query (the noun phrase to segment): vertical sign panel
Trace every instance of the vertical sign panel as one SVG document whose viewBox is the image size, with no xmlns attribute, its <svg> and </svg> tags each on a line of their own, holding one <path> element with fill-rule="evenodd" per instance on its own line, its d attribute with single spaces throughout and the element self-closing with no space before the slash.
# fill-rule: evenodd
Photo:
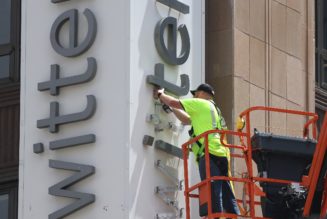
<svg viewBox="0 0 327 219">
<path fill-rule="evenodd" d="M 203 67 L 203 2 L 199 0 L 146 0 L 142 1 L 126 0 L 49 0 L 45 1 L 30 0 L 22 2 L 22 75 L 19 197 L 19 219 L 52 218 L 88 219 L 117 218 L 121 219 L 166 218 L 183 218 L 184 197 L 181 191 L 183 182 L 182 163 L 179 156 L 181 144 L 188 139 L 187 128 L 178 123 L 175 118 L 163 110 L 161 105 L 154 102 L 152 96 L 153 85 L 162 86 L 177 97 L 184 98 L 189 95 L 189 90 L 197 86 L 204 78 Z M 177 194 L 170 202 L 165 193 Z M 154 147 L 143 147 L 143 142 Z"/>
</svg>

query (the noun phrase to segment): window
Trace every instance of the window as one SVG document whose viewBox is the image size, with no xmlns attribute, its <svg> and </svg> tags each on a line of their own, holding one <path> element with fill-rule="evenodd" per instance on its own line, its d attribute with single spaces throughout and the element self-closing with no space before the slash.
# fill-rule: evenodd
<svg viewBox="0 0 327 219">
<path fill-rule="evenodd" d="M 8 55 L 4 55 L 6 56 L 0 56 L 0 79 L 4 79 L 9 78 L 10 72 L 9 74 L 10 68 L 10 56 Z"/>
<path fill-rule="evenodd" d="M 3 184 L 0 183 L 0 218 L 3 219 L 16 219 L 17 217 L 17 201 L 18 197 L 17 186 L 17 180 L 16 182 L 12 182 Z"/>
<path fill-rule="evenodd" d="M 327 78 L 326 74 L 327 70 L 326 71 L 327 65 L 326 67 L 327 59 L 327 11 L 326 13 L 327 7 L 327 2 L 326 2 L 322 0 L 316 0 L 316 33 L 316 86 L 323 89 L 327 91 Z"/>
<path fill-rule="evenodd" d="M 18 187 L 19 141 L 19 110 L 20 106 L 19 102 L 20 96 L 20 22 L 21 13 L 20 8 L 21 0 L 0 0 L 0 89 L 0 101 L 2 105 L 0 107 L 0 136 L 6 136 L 0 140 L 0 219 L 18 219 Z"/>
<path fill-rule="evenodd" d="M 8 218 L 9 204 L 9 194 L 3 194 L 1 195 L 0 193 L 0 218 L 6 219 Z"/>
<path fill-rule="evenodd" d="M 1 0 L 0 3 L 0 85 L 10 82 L 19 82 L 19 71 L 20 53 L 19 55 L 20 49 L 20 0 Z"/>
<path fill-rule="evenodd" d="M 318 132 L 320 133 L 320 129 L 322 125 L 324 119 L 325 113 L 325 111 L 318 108 L 316 108 L 316 113 L 317 113 L 319 118 L 318 119 L 317 124 L 318 128 Z"/>
<path fill-rule="evenodd" d="M 0 44 L 7 44 L 11 42 L 10 38 L 11 34 L 10 35 L 11 30 L 10 25 L 11 5 L 11 1 L 9 0 L 3 0 L 1 1 L 0 14 L 0 28 L 1 26 L 0 33 Z"/>
<path fill-rule="evenodd" d="M 316 84 L 315 93 L 315 98 L 316 112 L 319 117 L 318 124 L 318 129 L 320 130 L 324 115 L 327 108 L 327 1 L 323 0 L 315 0 L 315 11 L 316 9 L 315 18 L 315 22 L 316 44 L 316 65 L 315 80 Z"/>
</svg>

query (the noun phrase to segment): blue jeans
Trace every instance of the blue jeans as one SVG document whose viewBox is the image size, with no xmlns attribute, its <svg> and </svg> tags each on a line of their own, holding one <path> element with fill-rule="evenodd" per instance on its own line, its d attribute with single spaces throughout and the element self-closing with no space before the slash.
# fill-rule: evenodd
<svg viewBox="0 0 327 219">
<path fill-rule="evenodd" d="M 227 213 L 231 213 L 240 215 L 240 211 L 238 207 L 236 199 L 229 181 L 223 180 L 215 180 L 211 185 L 212 206 L 212 210 L 214 213 L 219 212 L 224 212 L 223 209 Z M 221 157 L 215 156 L 210 154 L 210 171 L 211 177 L 216 176 L 228 176 L 228 161 L 226 157 Z M 199 169 L 200 175 L 202 182 L 206 178 L 205 163 L 205 156 L 202 156 L 199 160 Z"/>
</svg>

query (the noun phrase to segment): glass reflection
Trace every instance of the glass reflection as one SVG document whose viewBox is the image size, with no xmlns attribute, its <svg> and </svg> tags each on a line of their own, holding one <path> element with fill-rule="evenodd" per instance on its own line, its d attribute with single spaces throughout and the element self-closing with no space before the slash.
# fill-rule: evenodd
<svg viewBox="0 0 327 219">
<path fill-rule="evenodd" d="M 0 79 L 2 79 L 9 78 L 10 68 L 9 70 L 10 62 L 10 55 L 6 55 L 4 56 L 0 56 Z"/>
<path fill-rule="evenodd" d="M 10 22 L 11 12 L 11 0 L 0 0 L 0 44 L 5 44 L 10 43 L 10 26 L 11 20 Z"/>
<path fill-rule="evenodd" d="M 8 217 L 8 213 L 9 199 L 9 195 L 7 194 L 3 194 L 5 195 L 0 195 L 0 218 L 3 219 L 9 219 Z"/>
</svg>

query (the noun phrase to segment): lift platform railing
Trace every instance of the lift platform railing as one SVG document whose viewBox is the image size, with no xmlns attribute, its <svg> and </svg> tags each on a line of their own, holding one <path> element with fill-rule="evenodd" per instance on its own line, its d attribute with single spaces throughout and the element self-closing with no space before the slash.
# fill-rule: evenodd
<svg viewBox="0 0 327 219">
<path fill-rule="evenodd" d="M 292 115 L 306 116 L 308 121 L 304 124 L 303 131 L 303 138 L 308 138 L 309 129 L 310 125 L 312 129 L 312 138 L 316 140 L 317 136 L 316 123 L 318 119 L 318 115 L 315 113 L 301 111 L 276 108 L 272 107 L 256 106 L 247 109 L 240 114 L 239 118 L 245 118 L 245 125 L 246 123 L 245 131 L 246 135 L 247 145 L 248 146 L 246 155 L 247 157 L 246 162 L 248 170 L 249 178 L 256 181 L 261 182 L 268 182 L 268 178 L 258 177 L 254 177 L 253 173 L 252 160 L 252 155 L 251 132 L 252 128 L 251 123 L 251 114 L 255 111 L 262 111 L 269 112 L 282 113 Z M 254 189 L 254 183 L 249 183 L 250 206 L 250 215 L 254 217 L 255 213 L 254 202 L 254 197 L 253 193 Z M 280 180 L 274 179 L 269 179 L 270 182 L 277 183 L 282 183 L 289 184 L 294 183 L 290 181 L 280 182 Z"/>
<path fill-rule="evenodd" d="M 303 179 L 303 185 L 304 185 L 309 188 L 307 197 L 304 208 L 303 215 L 304 217 L 308 217 L 310 212 L 311 206 L 311 205 L 316 188 L 321 169 L 324 161 L 323 159 L 326 157 L 327 143 L 327 112 L 326 112 L 317 144 L 310 170 L 308 176 L 304 176 Z M 326 176 L 325 177 L 324 190 L 322 207 L 320 216 L 323 217 L 327 215 L 327 183 Z"/>
<path fill-rule="evenodd" d="M 219 176 L 211 177 L 210 171 L 210 167 L 208 147 L 208 135 L 215 133 L 220 133 L 222 138 L 227 134 L 239 136 L 246 137 L 247 134 L 228 130 L 221 131 L 223 130 L 210 130 L 194 138 L 182 145 L 184 164 L 184 171 L 185 189 L 184 193 L 185 197 L 186 219 L 190 219 L 190 198 L 198 198 L 200 202 L 206 201 L 208 206 L 208 218 L 220 217 L 225 216 L 223 217 L 235 218 L 238 216 L 234 214 L 218 213 L 212 213 L 211 192 L 211 180 L 222 180 L 237 181 L 246 183 L 250 183 L 249 179 L 245 178 L 229 177 Z M 189 183 L 188 164 L 188 154 L 191 148 L 192 144 L 196 143 L 199 139 L 204 138 L 205 151 L 206 175 L 206 179 L 197 184 L 190 187 Z M 239 145 L 230 145 L 230 144 L 226 147 L 245 150 L 245 146 Z M 194 194 L 195 190 L 197 190 L 200 192 L 198 194 Z"/>
<path fill-rule="evenodd" d="M 244 183 L 248 191 L 248 200 L 245 200 L 249 207 L 249 212 L 243 213 L 242 218 L 264 218 L 262 217 L 257 217 L 255 213 L 255 205 L 261 204 L 255 200 L 255 195 L 258 195 L 256 182 L 267 182 L 287 184 L 296 183 L 295 181 L 261 177 L 255 177 L 253 174 L 252 160 L 251 127 L 250 114 L 254 111 L 265 111 L 298 115 L 307 117 L 307 121 L 304 125 L 303 130 L 303 138 L 308 138 L 309 129 L 310 125 L 312 129 L 312 136 L 315 140 L 317 134 L 316 123 L 318 116 L 314 113 L 292 110 L 288 110 L 276 108 L 258 106 L 256 107 L 251 107 L 240 114 L 240 118 L 245 118 L 245 131 L 240 130 L 236 131 L 226 130 L 210 130 L 190 140 L 182 145 L 184 161 L 185 195 L 186 219 L 190 219 L 190 198 L 198 198 L 201 204 L 201 199 L 206 200 L 208 207 L 208 213 L 207 218 L 223 217 L 236 218 L 238 215 L 223 213 L 212 213 L 211 192 L 211 181 L 216 180 L 226 180 Z M 240 138 L 240 145 L 228 144 L 224 144 L 226 147 L 238 149 L 242 151 L 243 155 L 231 153 L 231 157 L 244 159 L 247 167 L 247 174 L 242 177 L 227 177 L 219 176 L 211 177 L 210 172 L 210 168 L 208 144 L 208 135 L 213 133 L 219 133 L 221 136 L 221 143 L 226 136 L 226 135 L 237 136 Z M 188 154 L 193 144 L 201 138 L 204 138 L 205 151 L 206 175 L 206 179 L 199 183 L 190 187 L 189 183 L 188 168 Z M 324 124 L 320 138 L 315 151 L 314 155 L 314 159 L 318 159 L 317 164 L 313 163 L 313 165 L 319 166 L 319 159 L 323 159 L 323 155 L 318 153 L 323 152 L 322 145 L 327 143 L 325 139 L 327 135 L 322 133 L 327 133 L 326 122 Z M 304 186 L 308 187 L 310 195 L 310 190 L 315 191 L 314 178 L 318 177 L 313 171 L 314 168 L 311 168 L 308 178 L 304 178 L 307 183 L 301 182 Z M 327 202 L 326 192 L 323 205 L 324 214 L 326 214 Z M 306 202 L 306 209 L 310 209 L 310 203 Z M 244 202 L 244 200 L 237 199 L 238 202 Z M 196 189 L 198 190 L 198 194 L 194 194 Z M 309 181 L 310 186 L 307 185 Z"/>
</svg>

